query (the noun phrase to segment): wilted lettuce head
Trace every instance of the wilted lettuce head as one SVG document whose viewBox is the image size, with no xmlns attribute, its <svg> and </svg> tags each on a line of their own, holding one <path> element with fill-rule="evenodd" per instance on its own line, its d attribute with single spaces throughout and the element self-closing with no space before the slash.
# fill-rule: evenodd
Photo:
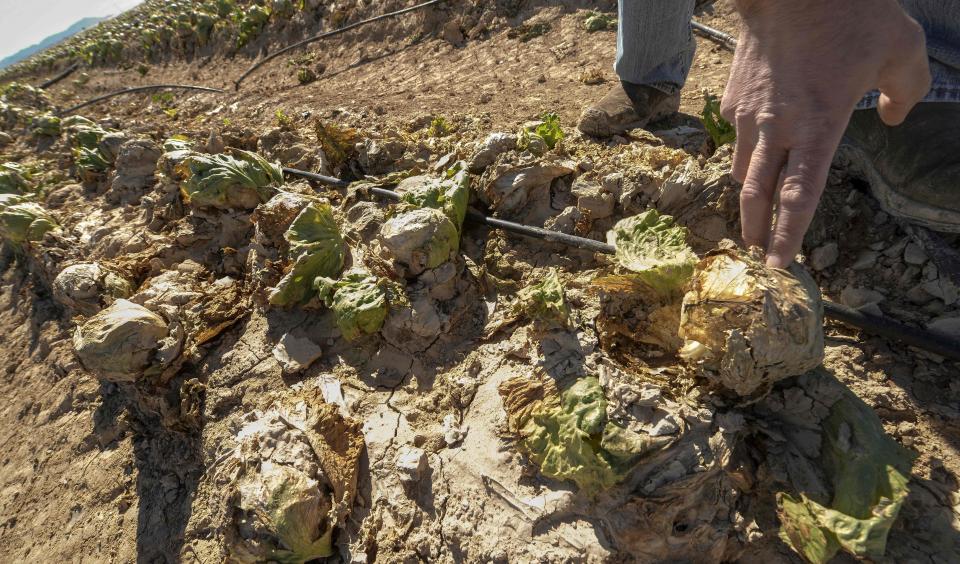
<svg viewBox="0 0 960 564">
<path fill-rule="evenodd" d="M 668 215 L 661 215 L 657 210 L 651 209 L 639 214 L 619 221 L 607 235 L 608 243 L 616 247 L 616 261 L 623 267 L 636 273 L 641 280 L 663 295 L 675 294 L 681 291 L 692 274 L 698 258 L 686 242 L 687 228 L 674 224 L 673 218 Z"/>
<path fill-rule="evenodd" d="M 400 212 L 382 225 L 380 236 L 380 242 L 389 259 L 393 262 L 397 272 L 408 278 L 415 277 L 427 270 L 435 268 L 451 259 L 459 249 L 460 235 L 455 223 L 440 210 L 431 208 L 419 208 Z"/>
<path fill-rule="evenodd" d="M 802 374 L 819 366 L 824 354 L 823 311 L 819 288 L 807 272 L 800 265 L 793 265 L 789 270 L 766 268 L 759 257 L 740 250 L 724 249 L 713 252 L 698 264 L 682 306 L 680 334 L 686 341 L 680 355 L 687 360 L 707 368 L 706 374 L 724 387 L 742 396 L 751 394 L 781 379 Z"/>
<path fill-rule="evenodd" d="M 432 181 L 420 184 L 414 189 L 404 194 L 402 200 L 405 205 L 400 209 L 410 209 L 406 206 L 418 208 L 431 208 L 441 210 L 454 223 L 458 231 L 462 231 L 462 226 L 465 219 L 469 200 L 470 186 L 470 178 L 464 162 L 458 162 L 444 173 L 443 177 Z"/>
<path fill-rule="evenodd" d="M 255 153 L 239 150 L 233 150 L 234 156 L 224 154 L 212 155 L 192 153 L 175 168 L 184 180 L 181 184 L 181 193 L 186 201 L 196 207 L 213 207 L 221 209 L 253 209 L 258 205 L 268 200 L 274 191 L 269 187 L 283 184 L 283 176 L 281 166 L 268 161 Z"/>
<path fill-rule="evenodd" d="M 41 240 L 46 233 L 58 228 L 56 220 L 41 206 L 33 202 L 25 201 L 13 195 L 4 195 L 9 197 L 0 200 L 0 238 L 15 245 L 21 245 L 28 242 Z"/>
<path fill-rule="evenodd" d="M 0 166 L 0 194 L 21 194 L 26 191 L 29 187 L 27 183 L 25 171 L 17 163 L 2 163 Z"/>
<path fill-rule="evenodd" d="M 556 269 L 552 267 L 541 281 L 520 290 L 517 301 L 514 306 L 515 313 L 525 315 L 538 322 L 549 324 L 568 325 L 570 311 L 565 300 L 563 286 Z"/>
<path fill-rule="evenodd" d="M 77 328 L 73 340 L 76 354 L 85 367 L 101 378 L 113 382 L 135 382 L 153 362 L 155 353 L 168 333 L 168 325 L 161 317 L 139 305 L 124 299 L 118 299 L 109 307 L 99 312 Z"/>
<path fill-rule="evenodd" d="M 62 305 L 84 315 L 93 315 L 100 311 L 103 305 L 111 303 L 115 299 L 129 297 L 133 292 L 132 284 L 120 275 L 102 266 L 98 263 L 79 263 L 64 268 L 53 281 L 52 287 L 54 299 Z"/>
<path fill-rule="evenodd" d="M 383 325 L 389 310 L 386 292 L 375 276 L 362 269 L 355 269 L 346 273 L 340 280 L 319 277 L 313 282 L 320 298 L 335 314 L 337 324 L 344 338 L 349 341 L 358 338 L 361 334 L 375 334 Z"/>
<path fill-rule="evenodd" d="M 271 292 L 269 300 L 272 305 L 283 306 L 306 302 L 315 295 L 314 282 L 318 277 L 331 278 L 338 276 L 344 266 L 346 255 L 345 245 L 330 205 L 326 203 L 312 203 L 305 207 L 291 224 L 284 236 L 289 245 L 289 257 L 293 264 L 288 272 Z"/>
<path fill-rule="evenodd" d="M 82 116 L 69 116 L 61 120 L 61 129 L 67 133 L 67 137 L 70 143 L 76 148 L 81 148 L 91 150 L 96 150 L 103 136 L 107 134 L 107 131 L 94 122 Z"/>
</svg>

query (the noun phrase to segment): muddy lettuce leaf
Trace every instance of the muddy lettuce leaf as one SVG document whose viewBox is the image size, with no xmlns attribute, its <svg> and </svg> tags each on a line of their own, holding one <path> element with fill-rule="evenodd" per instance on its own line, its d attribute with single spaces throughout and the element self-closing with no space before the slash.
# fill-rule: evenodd
<svg viewBox="0 0 960 564">
<path fill-rule="evenodd" d="M 639 278 L 663 296 L 678 294 L 690 278 L 698 261 L 698 257 L 686 243 L 687 230 L 684 226 L 675 225 L 672 216 L 662 215 L 652 208 L 640 214 L 619 221 L 607 235 L 608 242 L 616 247 L 616 260 L 623 267 L 636 273 Z"/>
<path fill-rule="evenodd" d="M 434 182 L 422 185 L 416 189 L 404 194 L 402 202 L 418 208 L 431 208 L 440 210 L 452 221 L 460 232 L 465 219 L 468 205 L 470 189 L 470 178 L 464 162 L 458 162 L 455 166 L 447 170 L 443 178 L 435 180 Z"/>
<path fill-rule="evenodd" d="M 454 222 L 441 210 L 429 207 L 402 210 L 382 225 L 379 240 L 386 252 L 386 258 L 392 262 L 396 271 L 402 275 L 409 278 L 417 276 L 427 270 L 435 268 L 450 260 L 460 248 L 460 234 Z"/>
<path fill-rule="evenodd" d="M 376 277 L 366 271 L 357 269 L 346 273 L 339 281 L 330 278 L 318 277 L 313 283 L 321 300 L 334 312 L 337 324 L 344 338 L 349 341 L 354 340 L 364 334 L 373 334 L 381 329 L 388 313 L 388 303 L 387 294 Z"/>
<path fill-rule="evenodd" d="M 782 523 L 781 538 L 808 561 L 819 564 L 827 562 L 842 549 L 860 559 L 883 560 L 888 534 L 907 496 L 911 454 L 884 433 L 881 422 L 872 409 L 849 392 L 832 407 L 830 415 L 824 423 L 821 462 L 834 490 L 833 498 L 828 507 L 816 502 L 801 493 L 799 499 L 786 493 L 778 494 L 778 513 Z"/>
<path fill-rule="evenodd" d="M 570 310 L 565 300 L 563 287 L 556 269 L 552 267 L 542 281 L 522 289 L 518 295 L 518 300 L 514 307 L 515 313 L 525 315 L 536 321 L 549 324 L 568 325 Z"/>
<path fill-rule="evenodd" d="M 164 153 L 169 153 L 179 151 L 189 151 L 193 149 L 193 144 L 188 138 L 175 136 L 165 140 L 162 145 Z"/>
<path fill-rule="evenodd" d="M 36 136 L 58 137 L 61 132 L 61 118 L 51 114 L 44 114 L 33 118 L 31 125 L 32 133 Z"/>
<path fill-rule="evenodd" d="M 646 437 L 623 428 L 607 420 L 606 411 L 607 403 L 597 377 L 589 377 L 579 380 L 568 389 L 558 393 L 552 383 L 518 377 L 505 382 L 499 388 L 511 427 L 520 434 L 522 448 L 545 476 L 575 482 L 583 491 L 593 494 L 612 487 L 626 476 L 643 455 L 665 444 L 666 439 Z"/>
<path fill-rule="evenodd" d="M 0 238 L 6 242 L 19 246 L 25 243 L 41 240 L 46 233 L 59 227 L 55 219 L 40 205 L 8 193 L 6 198 L 0 199 Z"/>
<path fill-rule="evenodd" d="M 111 165 L 98 149 L 89 149 L 81 147 L 76 149 L 74 153 L 76 166 L 81 172 L 88 173 L 101 173 L 107 171 Z"/>
<path fill-rule="evenodd" d="M 271 304 L 281 306 L 291 305 L 306 302 L 315 295 L 314 282 L 318 277 L 335 278 L 343 268 L 345 260 L 345 245 L 330 205 L 325 203 L 312 203 L 305 207 L 291 224 L 284 236 L 289 245 L 289 256 L 294 265 L 271 292 L 269 299 Z"/>
<path fill-rule="evenodd" d="M 61 129 L 66 132 L 69 142 L 76 148 L 82 148 L 90 150 L 96 150 L 101 140 L 108 132 L 96 123 L 82 116 L 69 116 L 61 120 Z"/>
<path fill-rule="evenodd" d="M 0 194 L 21 194 L 29 188 L 26 178 L 26 172 L 17 163 L 2 163 L 0 166 Z"/>
<path fill-rule="evenodd" d="M 318 533 L 329 509 L 329 501 L 322 495 L 317 482 L 295 468 L 268 462 L 263 463 L 261 470 L 240 487 L 241 508 L 256 513 L 263 526 L 277 535 L 278 545 L 270 550 L 270 560 L 283 563 L 300 564 L 312 560 L 331 556 L 333 552 L 332 541 L 333 528 L 329 528 L 324 534 Z"/>
<path fill-rule="evenodd" d="M 270 162 L 255 153 L 234 149 L 234 156 L 224 154 L 212 155 L 196 153 L 191 154 L 176 166 L 176 171 L 185 179 L 181 184 L 181 193 L 190 204 L 199 207 L 213 207 L 221 209 L 252 209 L 269 199 L 273 191 L 268 188 L 272 185 L 283 185 L 282 168 L 278 165 Z"/>
</svg>

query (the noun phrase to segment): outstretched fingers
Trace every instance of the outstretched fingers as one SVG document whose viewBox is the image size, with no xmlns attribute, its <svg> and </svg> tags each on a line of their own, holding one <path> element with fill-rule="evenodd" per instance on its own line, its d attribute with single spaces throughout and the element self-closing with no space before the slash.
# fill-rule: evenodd
<svg viewBox="0 0 960 564">
<path fill-rule="evenodd" d="M 767 252 L 767 265 L 776 268 L 785 268 L 791 264 L 801 249 L 804 236 L 813 218 L 826 183 L 833 154 L 840 139 L 833 143 L 827 142 L 820 144 L 813 143 L 791 150 L 788 159 L 780 191 L 776 222 Z"/>
<path fill-rule="evenodd" d="M 758 246 L 766 249 L 770 237 L 775 197 L 780 176 L 787 159 L 787 151 L 764 140 L 762 136 L 750 156 L 748 166 L 740 196 L 742 240 L 749 246 Z"/>
</svg>

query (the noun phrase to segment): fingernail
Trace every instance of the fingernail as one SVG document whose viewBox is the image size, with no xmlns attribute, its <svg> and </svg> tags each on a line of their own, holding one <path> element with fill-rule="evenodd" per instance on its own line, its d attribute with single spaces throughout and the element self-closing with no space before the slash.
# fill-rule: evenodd
<svg viewBox="0 0 960 564">
<path fill-rule="evenodd" d="M 789 262 L 784 261 L 781 257 L 772 254 L 767 256 L 766 266 L 770 268 L 775 268 L 784 269 L 789 266 Z"/>
</svg>

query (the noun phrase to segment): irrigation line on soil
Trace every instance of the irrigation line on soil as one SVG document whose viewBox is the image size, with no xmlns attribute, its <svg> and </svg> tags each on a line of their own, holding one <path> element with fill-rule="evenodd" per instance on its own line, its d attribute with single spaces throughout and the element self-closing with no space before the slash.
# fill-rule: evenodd
<svg viewBox="0 0 960 564">
<path fill-rule="evenodd" d="M 905 344 L 954 360 L 960 360 L 960 344 L 947 336 L 926 330 L 914 328 L 888 318 L 863 312 L 824 299 L 824 312 L 826 317 L 860 329 L 871 334 L 900 341 Z M 615 254 L 615 246 L 586 238 L 489 217 L 472 208 L 467 212 L 467 219 L 475 223 L 481 224 L 533 238 L 559 243 L 589 251 L 607 254 Z M 283 168 L 285 173 L 316 181 L 322 184 L 338 187 L 346 187 L 350 183 L 340 179 L 290 168 Z M 383 188 L 370 188 L 370 193 L 396 201 L 400 199 L 401 195 L 391 190 Z"/>
<path fill-rule="evenodd" d="M 79 63 L 74 63 L 59 74 L 55 76 L 43 83 L 36 87 L 42 90 L 50 87 L 66 78 L 74 72 L 79 68 Z"/>
<path fill-rule="evenodd" d="M 736 38 L 729 34 L 703 24 L 693 19 L 690 24 L 695 32 L 724 46 L 731 50 L 735 50 L 738 42 Z"/>
<path fill-rule="evenodd" d="M 61 116 L 67 115 L 80 109 L 120 95 L 144 91 L 170 89 L 192 90 L 219 93 L 224 93 L 224 90 L 202 86 L 166 84 L 161 85 L 152 85 L 129 88 L 107 94 L 90 100 L 57 113 Z"/>
<path fill-rule="evenodd" d="M 447 1 L 448 0 L 432 0 L 410 7 L 362 20 L 328 32 L 324 32 L 284 48 L 262 59 L 253 65 L 235 81 L 235 90 L 239 90 L 241 84 L 245 79 L 259 68 L 268 62 L 284 54 L 296 49 L 314 42 L 334 36 L 367 24 L 422 9 L 434 5 Z"/>
</svg>

